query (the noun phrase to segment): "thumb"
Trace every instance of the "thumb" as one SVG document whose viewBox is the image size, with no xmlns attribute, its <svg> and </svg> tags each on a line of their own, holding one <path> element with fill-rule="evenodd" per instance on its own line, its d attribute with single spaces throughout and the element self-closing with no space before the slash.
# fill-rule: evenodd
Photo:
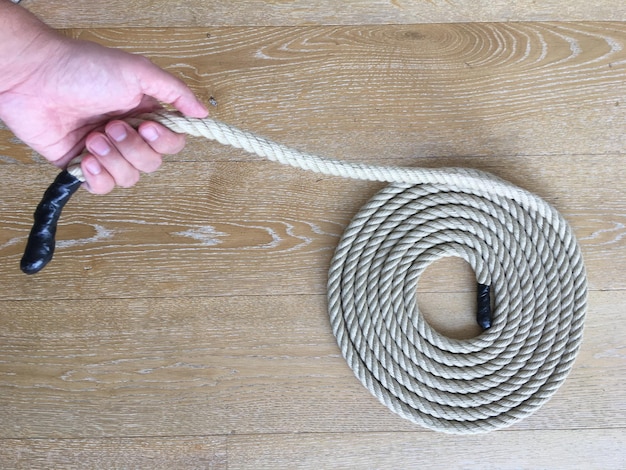
<svg viewBox="0 0 626 470">
<path fill-rule="evenodd" d="M 203 118 L 208 115 L 208 110 L 197 98 L 188 86 L 181 80 L 160 68 L 146 58 L 142 65 L 139 69 L 138 76 L 141 91 L 145 94 L 155 98 L 161 102 L 170 104 L 182 113 L 190 117 Z"/>
</svg>

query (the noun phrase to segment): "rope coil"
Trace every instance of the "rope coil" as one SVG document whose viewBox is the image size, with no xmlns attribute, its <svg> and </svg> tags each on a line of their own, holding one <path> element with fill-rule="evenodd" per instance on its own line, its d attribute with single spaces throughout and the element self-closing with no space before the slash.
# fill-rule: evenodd
<svg viewBox="0 0 626 470">
<path fill-rule="evenodd" d="M 385 405 L 401 416 L 430 429 L 451 433 L 480 433 L 508 426 L 534 412 L 553 395 L 569 373 L 581 343 L 586 304 L 587 284 L 582 256 L 571 228 L 555 209 L 537 196 L 492 175 L 476 170 L 460 168 L 434 169 L 389 167 L 342 162 L 303 153 L 213 120 L 186 118 L 176 113 L 162 112 L 143 115 L 128 121 L 135 126 L 144 120 L 156 121 L 174 131 L 214 140 L 283 164 L 328 175 L 392 183 L 372 198 L 356 215 L 340 239 L 330 268 L 328 283 L 328 306 L 332 328 L 344 357 L 360 381 Z M 444 256 L 460 256 L 474 268 L 478 282 L 492 287 L 494 307 L 492 327 L 471 340 L 453 340 L 434 331 L 419 312 L 416 295 L 419 277 L 429 264 Z M 72 162 L 68 171 L 83 181 L 79 158 Z"/>
<path fill-rule="evenodd" d="M 453 192 L 436 185 L 413 186 L 391 185 L 379 193 L 357 214 L 339 242 L 329 275 L 329 310 L 334 333 L 347 361 L 361 382 L 384 404 L 403 417 L 431 429 L 451 433 L 478 433 L 508 426 L 530 414 L 550 398 L 566 377 L 573 363 L 581 341 L 586 299 L 585 275 L 581 257 L 574 239 L 558 225 L 554 226 L 536 212 L 528 213 L 513 201 L 503 198 Z M 479 336 L 469 340 L 453 340 L 434 331 L 419 313 L 416 294 L 419 277 L 432 262 L 444 256 L 459 256 L 472 265 L 479 283 L 490 285 L 495 297 L 494 325 Z"/>
</svg>

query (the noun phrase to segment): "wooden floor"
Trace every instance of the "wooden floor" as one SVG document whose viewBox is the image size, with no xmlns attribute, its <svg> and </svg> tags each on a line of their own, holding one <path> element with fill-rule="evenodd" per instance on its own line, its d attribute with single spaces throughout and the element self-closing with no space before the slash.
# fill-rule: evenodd
<svg viewBox="0 0 626 470">
<path fill-rule="evenodd" d="M 25 277 L 18 266 L 35 205 L 56 172 L 4 129 L 0 129 L 0 468 L 313 468 L 624 469 L 626 458 L 626 6 L 614 0 L 529 1 L 291 1 L 231 0 L 74 2 L 25 0 L 22 4 L 68 34 L 143 54 L 185 80 L 210 106 L 214 117 L 303 150 L 347 160 L 414 166 L 464 166 L 488 170 L 546 198 L 571 222 L 584 254 L 591 288 L 584 343 L 569 379 L 546 406 L 513 427 L 484 436 L 455 437 L 424 430 L 391 413 L 364 389 L 341 357 L 326 316 L 325 278 L 333 249 L 350 218 L 382 185 L 319 176 L 279 166 L 215 144 L 191 138 L 186 150 L 135 186 L 100 198 L 81 191 L 65 210 L 56 258 L 40 275 Z M 420 305 L 433 325 L 450 336 L 472 336 L 472 274 L 462 263 L 446 262 L 431 267 L 420 284 Z"/>
</svg>

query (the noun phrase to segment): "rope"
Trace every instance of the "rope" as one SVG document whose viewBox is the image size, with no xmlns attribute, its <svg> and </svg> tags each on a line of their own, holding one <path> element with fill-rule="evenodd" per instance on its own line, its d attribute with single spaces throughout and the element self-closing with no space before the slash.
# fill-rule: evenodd
<svg viewBox="0 0 626 470">
<path fill-rule="evenodd" d="M 391 183 L 364 206 L 348 226 L 337 247 L 330 269 L 328 283 L 328 306 L 332 328 L 345 359 L 363 385 L 387 407 L 408 420 L 437 431 L 465 434 L 485 432 L 511 425 L 535 411 L 553 395 L 569 373 L 581 343 L 586 304 L 586 278 L 582 257 L 571 228 L 558 212 L 539 197 L 485 172 L 464 168 L 435 169 L 387 167 L 337 161 L 303 153 L 210 119 L 194 119 L 163 111 L 128 121 L 135 126 L 144 120 L 156 121 L 174 131 L 214 140 L 292 167 L 334 176 Z M 420 275 L 432 262 L 446 256 L 459 256 L 473 267 L 478 283 L 490 286 L 494 298 L 493 325 L 477 337 L 469 340 L 451 340 L 432 329 L 419 312 L 416 291 Z M 81 178 L 79 160 L 72 162 L 71 173 Z"/>
</svg>

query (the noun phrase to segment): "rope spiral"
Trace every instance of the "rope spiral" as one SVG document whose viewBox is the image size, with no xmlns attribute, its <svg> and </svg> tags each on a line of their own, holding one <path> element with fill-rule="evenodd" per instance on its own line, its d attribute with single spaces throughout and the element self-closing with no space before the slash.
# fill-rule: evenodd
<svg viewBox="0 0 626 470">
<path fill-rule="evenodd" d="M 145 119 L 159 122 L 173 131 L 205 137 L 293 167 L 334 176 L 392 183 L 369 201 L 354 218 L 342 236 L 331 264 L 328 282 L 328 306 L 332 328 L 345 359 L 363 385 L 386 406 L 404 418 L 433 430 L 463 434 L 485 432 L 511 425 L 535 411 L 550 398 L 566 378 L 580 346 L 586 307 L 587 283 L 581 252 L 570 227 L 557 211 L 539 197 L 485 172 L 460 168 L 434 169 L 389 167 L 343 162 L 306 154 L 211 119 L 191 119 L 169 111 L 144 115 L 128 122 L 136 126 Z M 479 336 L 468 340 L 452 340 L 432 329 L 419 312 L 416 294 L 420 274 L 435 260 L 448 256 L 459 256 L 473 267 L 478 283 L 492 286 L 493 325 Z M 78 158 L 68 170 L 78 178 L 82 177 Z"/>
</svg>

